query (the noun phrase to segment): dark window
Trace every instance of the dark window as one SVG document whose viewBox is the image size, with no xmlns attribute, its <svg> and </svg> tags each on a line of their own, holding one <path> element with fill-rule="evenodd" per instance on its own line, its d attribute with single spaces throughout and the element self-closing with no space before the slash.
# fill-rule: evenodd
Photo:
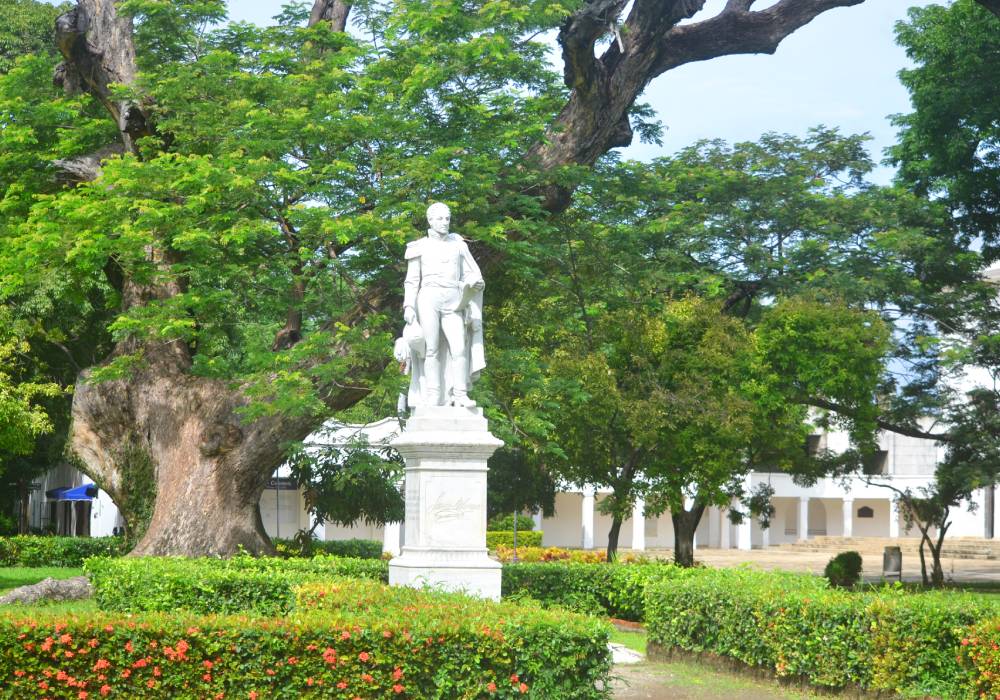
<svg viewBox="0 0 1000 700">
<path fill-rule="evenodd" d="M 806 437 L 805 451 L 807 455 L 812 456 L 817 455 L 820 449 L 822 436 L 821 434 L 812 434 Z"/>
<path fill-rule="evenodd" d="M 868 475 L 878 475 L 886 473 L 888 452 L 884 450 L 879 450 L 865 457 L 863 464 L 864 473 Z"/>
<path fill-rule="evenodd" d="M 874 518 L 874 513 L 872 508 L 867 506 L 863 506 L 857 509 L 857 518 Z"/>
</svg>

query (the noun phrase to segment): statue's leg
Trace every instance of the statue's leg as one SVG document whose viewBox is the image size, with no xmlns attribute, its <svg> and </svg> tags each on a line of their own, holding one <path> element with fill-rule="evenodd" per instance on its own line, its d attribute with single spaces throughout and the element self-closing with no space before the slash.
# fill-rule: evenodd
<svg viewBox="0 0 1000 700">
<path fill-rule="evenodd" d="M 418 295 L 416 304 L 417 308 L 418 321 L 424 334 L 426 346 L 422 381 L 425 404 L 430 406 L 441 405 L 441 387 L 440 383 L 441 371 L 440 365 L 441 335 L 441 318 L 436 297 L 433 290 L 421 290 Z"/>
<path fill-rule="evenodd" d="M 451 358 L 452 382 L 452 396 L 454 404 L 460 406 L 470 406 L 475 404 L 468 397 L 468 381 L 469 371 L 466 345 L 465 324 L 461 314 L 457 313 L 442 314 L 441 325 L 448 344 L 448 350 Z"/>
</svg>

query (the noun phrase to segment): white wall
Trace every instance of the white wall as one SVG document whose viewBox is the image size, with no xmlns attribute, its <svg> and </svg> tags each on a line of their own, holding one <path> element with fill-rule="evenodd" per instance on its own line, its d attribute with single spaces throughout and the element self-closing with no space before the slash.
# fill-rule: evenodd
<svg viewBox="0 0 1000 700">
<path fill-rule="evenodd" d="M 543 518 L 542 522 L 543 538 L 543 546 L 574 547 L 582 547 L 582 523 L 581 514 L 583 497 L 581 493 L 567 493 L 561 492 L 556 494 L 555 501 L 555 513 L 553 518 Z"/>
</svg>

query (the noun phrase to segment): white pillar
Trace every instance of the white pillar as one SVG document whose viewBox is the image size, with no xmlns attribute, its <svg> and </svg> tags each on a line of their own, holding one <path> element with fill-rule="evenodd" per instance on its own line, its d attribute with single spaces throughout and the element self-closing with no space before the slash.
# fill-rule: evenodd
<svg viewBox="0 0 1000 700">
<path fill-rule="evenodd" d="M 685 497 L 684 506 L 685 510 L 690 512 L 694 506 L 694 497 Z M 696 526 L 692 536 L 692 550 L 697 551 L 698 547 L 697 528 Z"/>
<path fill-rule="evenodd" d="M 900 535 L 900 529 L 899 524 L 900 520 L 900 516 L 898 504 L 894 498 L 889 498 L 889 538 L 898 538 Z"/>
<path fill-rule="evenodd" d="M 854 500 L 849 498 L 844 498 L 842 502 L 843 532 L 843 537 L 853 537 Z"/>
<path fill-rule="evenodd" d="M 748 551 L 752 549 L 752 517 L 747 513 L 742 521 L 736 526 L 736 548 L 739 550 Z M 734 500 L 733 506 L 738 508 L 738 502 Z"/>
<path fill-rule="evenodd" d="M 761 545 L 764 550 L 770 545 L 769 539 L 769 535 L 770 531 L 769 527 L 767 528 L 762 528 L 761 534 L 762 540 Z"/>
<path fill-rule="evenodd" d="M 401 553 L 400 539 L 401 529 L 401 522 L 389 522 L 384 525 L 382 551 L 384 553 L 388 553 L 398 557 Z"/>
<path fill-rule="evenodd" d="M 318 522 L 314 512 L 308 511 L 308 526 L 314 537 L 320 540 L 325 540 L 325 524 L 321 521 Z"/>
<path fill-rule="evenodd" d="M 808 527 L 809 497 L 800 497 L 799 504 L 797 522 L 797 536 L 799 540 L 808 540 Z"/>
<path fill-rule="evenodd" d="M 534 525 L 534 529 L 537 531 L 541 531 L 542 529 L 543 514 L 540 508 L 532 514 Z"/>
<path fill-rule="evenodd" d="M 594 548 L 594 518 L 595 492 L 593 487 L 585 487 L 582 491 L 581 528 L 582 534 L 582 548 L 586 550 L 590 550 Z"/>
<path fill-rule="evenodd" d="M 727 513 L 727 509 L 723 507 L 718 508 L 720 528 L 720 549 L 728 549 L 731 547 L 730 540 L 730 524 Z"/>
<path fill-rule="evenodd" d="M 632 519 L 632 544 L 631 546 L 634 551 L 643 551 L 646 549 L 645 538 L 645 525 L 644 502 L 642 498 L 637 498 L 633 508 Z"/>
</svg>

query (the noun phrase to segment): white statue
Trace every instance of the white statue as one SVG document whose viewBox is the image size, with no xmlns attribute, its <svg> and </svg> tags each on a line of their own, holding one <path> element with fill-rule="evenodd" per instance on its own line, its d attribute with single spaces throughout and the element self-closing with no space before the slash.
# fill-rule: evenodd
<svg viewBox="0 0 1000 700">
<path fill-rule="evenodd" d="M 405 345 L 398 342 L 393 353 L 399 361 L 407 364 L 411 379 L 407 401 L 408 407 L 450 405 L 472 407 L 475 403 L 468 395 L 469 388 L 485 366 L 482 326 L 483 277 L 464 240 L 457 234 L 449 233 L 450 211 L 444 203 L 434 203 L 427 209 L 428 235 L 407 245 L 405 256 L 408 264 L 404 287 Z"/>
</svg>

